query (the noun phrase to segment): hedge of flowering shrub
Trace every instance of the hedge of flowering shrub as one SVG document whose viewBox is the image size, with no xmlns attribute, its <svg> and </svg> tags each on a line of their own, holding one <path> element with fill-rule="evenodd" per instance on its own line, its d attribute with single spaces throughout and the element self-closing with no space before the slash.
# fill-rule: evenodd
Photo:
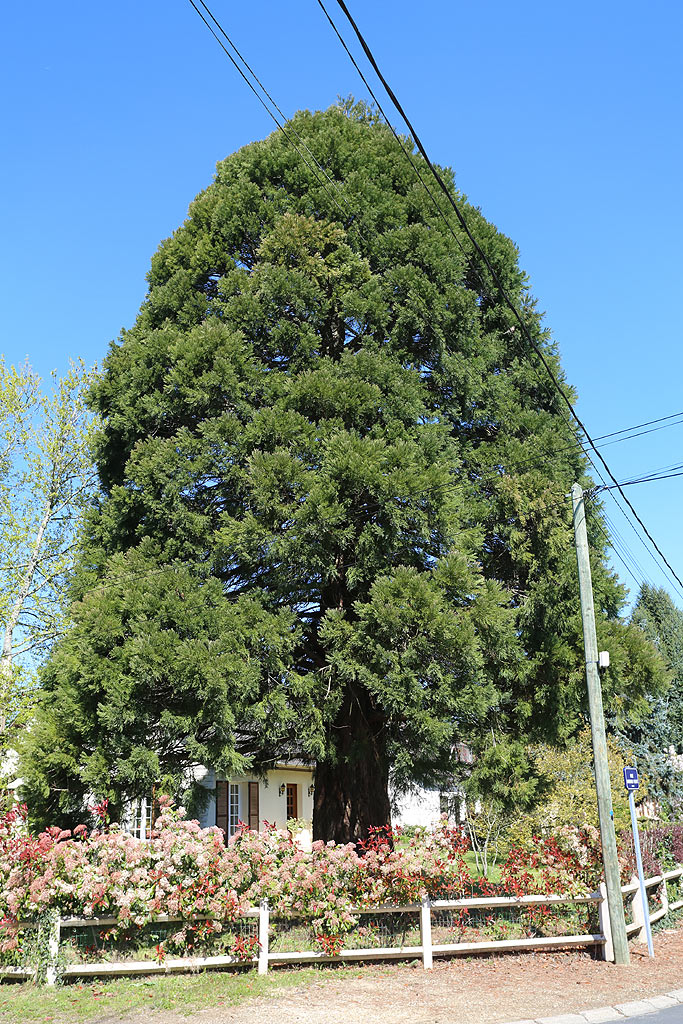
<svg viewBox="0 0 683 1024">
<path fill-rule="evenodd" d="M 652 877 L 683 864 L 683 824 L 665 824 L 654 828 L 644 828 L 640 830 L 640 838 L 643 867 L 645 877 Z M 624 873 L 629 876 L 636 874 L 636 862 L 631 829 L 623 833 L 620 848 L 620 855 L 624 868 Z"/>
<path fill-rule="evenodd" d="M 493 895 L 538 892 L 585 893 L 596 886 L 599 862 L 595 835 L 577 830 L 536 840 L 530 853 L 514 848 L 503 866 L 502 881 L 496 885 L 471 876 L 464 857 L 469 843 L 463 831 L 444 820 L 432 830 L 418 829 L 404 840 L 385 829 L 376 829 L 368 841 L 357 846 L 315 842 L 311 853 L 302 852 L 288 833 L 271 828 L 257 833 L 244 828 L 225 845 L 221 831 L 182 818 L 169 802 L 164 803 L 150 840 L 137 840 L 116 826 L 66 831 L 53 827 L 37 836 L 27 834 L 17 810 L 0 819 L 0 950 L 9 958 L 21 943 L 16 921 L 36 919 L 50 910 L 63 916 L 114 917 L 120 932 L 142 930 L 162 914 L 183 919 L 169 940 L 166 951 L 183 952 L 201 935 L 204 939 L 228 929 L 244 911 L 266 897 L 275 916 L 298 915 L 310 923 L 321 949 L 336 952 L 343 935 L 358 924 L 351 907 L 418 902 L 424 894 L 438 900 L 484 893 Z M 252 956 L 257 942 L 236 934 L 230 947 L 237 955 Z"/>
</svg>

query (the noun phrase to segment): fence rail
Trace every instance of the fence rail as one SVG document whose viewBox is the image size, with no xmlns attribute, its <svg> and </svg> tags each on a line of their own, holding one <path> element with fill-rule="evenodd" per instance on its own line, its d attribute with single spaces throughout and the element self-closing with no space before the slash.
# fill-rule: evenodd
<svg viewBox="0 0 683 1024">
<path fill-rule="evenodd" d="M 670 911 L 674 911 L 683 907 L 683 898 L 670 902 L 667 883 L 676 880 L 680 883 L 683 878 L 683 866 L 645 879 L 645 889 L 648 894 L 650 890 L 660 888 L 661 903 L 657 909 L 649 911 L 649 920 L 651 924 L 663 919 Z M 627 936 L 637 936 L 639 941 L 645 941 L 646 937 L 643 903 L 639 880 L 635 877 L 628 885 L 622 886 L 622 894 L 630 898 L 631 922 L 626 926 Z"/>
<path fill-rule="evenodd" d="M 84 977 L 171 973 L 237 966 L 257 966 L 259 974 L 265 974 L 271 965 L 280 964 L 420 958 L 425 969 L 431 969 L 434 956 L 521 951 L 543 949 L 597 947 L 605 959 L 614 960 L 605 886 L 603 882 L 598 892 L 582 896 L 543 894 L 514 897 L 477 897 L 452 900 L 430 900 L 426 898 L 420 903 L 355 907 L 350 910 L 355 915 L 372 915 L 414 913 L 419 914 L 420 944 L 348 949 L 331 954 L 316 950 L 279 951 L 270 949 L 271 913 L 267 901 L 246 910 L 240 917 L 258 919 L 258 954 L 249 958 L 238 958 L 227 954 L 192 958 L 166 958 L 162 963 L 146 960 L 59 965 L 59 954 L 63 930 L 88 927 L 105 927 L 120 924 L 119 919 L 112 917 L 91 918 L 71 917 L 54 918 L 49 926 L 38 925 L 49 930 L 44 943 L 49 953 L 44 977 L 47 984 L 54 984 L 58 977 Z M 441 911 L 495 910 L 559 905 L 597 904 L 601 929 L 595 933 L 435 944 L 432 939 L 432 914 Z M 650 913 L 650 922 L 658 921 L 669 912 L 683 907 L 683 898 L 669 902 L 667 883 L 683 879 L 683 866 L 645 880 L 646 892 L 660 887 L 661 905 Z M 632 920 L 627 926 L 627 934 L 644 938 L 645 925 L 638 879 L 622 886 L 622 893 L 629 903 Z M 0 968 L 0 979 L 30 979 L 38 976 L 38 968 L 31 966 Z M 159 915 L 153 923 L 183 922 L 188 918 Z M 19 921 L 18 928 L 36 928 L 36 921 Z M 209 920 L 209 915 L 195 915 L 192 920 Z M 298 915 L 287 914 L 288 919 L 297 919 Z"/>
</svg>

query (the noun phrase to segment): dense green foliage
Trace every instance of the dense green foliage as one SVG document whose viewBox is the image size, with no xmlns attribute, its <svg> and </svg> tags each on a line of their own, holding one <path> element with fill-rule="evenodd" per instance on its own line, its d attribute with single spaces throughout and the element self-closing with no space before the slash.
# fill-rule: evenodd
<svg viewBox="0 0 683 1024">
<path fill-rule="evenodd" d="M 617 731 L 631 757 L 648 779 L 651 793 L 659 802 L 663 813 L 680 810 L 683 805 L 683 773 L 677 767 L 671 754 L 683 754 L 683 614 L 665 590 L 645 584 L 641 589 L 632 614 L 632 621 L 661 653 L 669 670 L 671 681 L 666 693 L 649 696 L 647 713 L 640 721 L 622 724 Z"/>
<path fill-rule="evenodd" d="M 45 814 L 89 791 L 117 799 L 161 777 L 179 778 L 197 760 L 262 768 L 293 751 L 316 762 L 315 831 L 327 837 L 350 838 L 389 818 L 387 782 L 443 783 L 452 774 L 454 743 L 465 740 L 476 750 L 480 786 L 498 797 L 532 798 L 535 786 L 525 750 L 528 740 L 565 741 L 581 722 L 585 686 L 568 488 L 584 471 L 583 458 L 559 398 L 454 223 L 457 246 L 389 133 L 365 108 L 347 106 L 295 117 L 293 128 L 338 183 L 351 213 L 342 217 L 338 195 L 317 182 L 281 134 L 247 146 L 218 165 L 215 181 L 193 201 L 185 224 L 161 245 L 151 264 L 148 295 L 135 324 L 112 347 L 92 400 L 104 423 L 97 455 L 103 495 L 90 525 L 75 593 L 74 628 L 46 668 L 44 704 L 25 767 L 29 791 L 40 794 Z M 641 632 L 617 620 L 624 593 L 603 559 L 602 535 L 593 521 L 595 599 L 613 658 L 606 696 L 627 696 L 635 712 L 660 678 L 662 666 Z M 472 228 L 559 378 L 562 368 L 527 290 L 514 245 L 459 196 Z"/>
<path fill-rule="evenodd" d="M 556 833 L 569 827 L 598 829 L 599 823 L 594 773 L 592 742 L 590 728 L 586 725 L 578 733 L 571 744 L 563 748 L 541 745 L 531 750 L 544 790 L 543 800 L 528 813 L 515 815 L 510 822 L 507 834 L 511 842 L 530 845 L 534 837 L 549 831 Z M 612 794 L 612 803 L 615 829 L 618 836 L 630 826 L 630 814 L 627 795 L 623 783 L 624 756 L 616 739 L 609 734 L 607 741 L 608 762 Z M 638 798 L 646 798 L 649 794 L 644 779 Z"/>
</svg>

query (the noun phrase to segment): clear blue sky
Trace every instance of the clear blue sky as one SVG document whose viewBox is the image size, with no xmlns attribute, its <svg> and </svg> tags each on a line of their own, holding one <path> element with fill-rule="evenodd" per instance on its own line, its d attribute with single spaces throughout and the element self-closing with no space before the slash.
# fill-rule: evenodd
<svg viewBox="0 0 683 1024">
<path fill-rule="evenodd" d="M 455 168 L 458 185 L 520 247 L 522 263 L 561 350 L 568 378 L 579 392 L 579 411 L 595 436 L 682 409 L 683 272 L 682 95 L 683 8 L 673 0 L 648 3 L 576 0 L 571 4 L 480 0 L 475 4 L 376 0 L 363 6 L 353 0 L 352 9 L 434 159 Z M 14 4 L 4 12 L 0 62 L 3 138 L 0 166 L 2 350 L 10 363 L 28 357 L 37 371 L 63 370 L 70 356 L 101 361 L 111 338 L 132 321 L 145 292 L 145 274 L 156 245 L 180 224 L 194 195 L 211 180 L 215 162 L 274 127 L 186 0 L 121 0 L 115 5 L 37 1 L 31 5 Z M 364 90 L 314 0 L 238 4 L 213 0 L 212 8 L 285 112 L 326 107 L 340 94 L 365 98 Z M 682 579 L 683 551 L 678 511 L 683 496 L 683 478 L 629 488 L 629 495 Z M 604 450 L 619 479 L 683 461 L 683 425 Z M 609 514 L 651 581 L 665 582 L 619 513 L 610 507 Z"/>
</svg>

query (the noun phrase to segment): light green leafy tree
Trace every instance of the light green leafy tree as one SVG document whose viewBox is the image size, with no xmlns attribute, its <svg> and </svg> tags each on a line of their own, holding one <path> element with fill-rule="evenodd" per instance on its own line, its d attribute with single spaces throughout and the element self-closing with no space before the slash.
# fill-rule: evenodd
<svg viewBox="0 0 683 1024">
<path fill-rule="evenodd" d="M 0 732 L 5 735 L 27 718 L 35 695 L 35 665 L 65 626 L 64 586 L 75 559 L 77 529 L 84 508 L 93 492 L 95 473 L 91 450 L 94 416 L 86 407 L 85 394 L 95 377 L 82 363 L 75 363 L 61 380 L 54 375 L 50 390 L 44 391 L 39 378 L 26 363 L 17 369 L 0 363 Z"/>
<path fill-rule="evenodd" d="M 542 798 L 532 811 L 518 814 L 508 827 L 508 838 L 517 843 L 532 843 L 534 835 L 557 832 L 567 828 L 599 828 L 590 727 L 584 724 L 571 743 L 562 748 L 540 745 L 531 751 L 541 782 Z M 614 736 L 607 736 L 608 759 L 615 827 L 618 834 L 630 827 L 630 814 L 627 794 L 623 782 L 624 756 Z M 639 800 L 646 799 L 649 794 L 647 778 L 642 777 Z"/>
</svg>

